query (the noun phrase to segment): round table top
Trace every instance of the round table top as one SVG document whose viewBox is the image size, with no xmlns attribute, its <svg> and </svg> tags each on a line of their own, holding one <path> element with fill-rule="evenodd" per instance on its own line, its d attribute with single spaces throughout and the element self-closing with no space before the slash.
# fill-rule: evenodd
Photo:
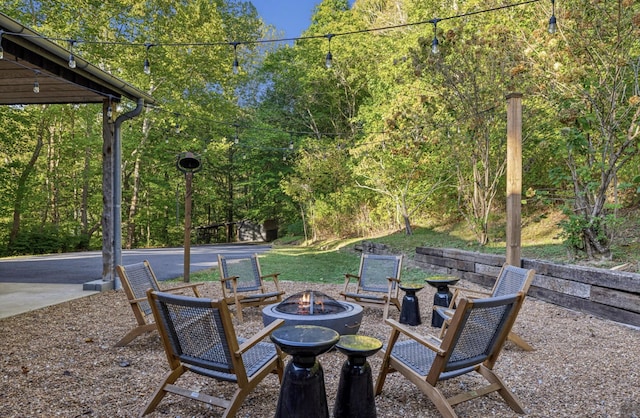
<svg viewBox="0 0 640 418">
<path fill-rule="evenodd" d="M 417 283 L 400 283 L 399 286 L 401 290 L 406 291 L 416 291 L 416 292 L 424 288 L 424 285 Z"/>
<path fill-rule="evenodd" d="M 443 286 L 447 286 L 456 284 L 460 279 L 459 277 L 455 276 L 431 276 L 433 277 L 428 277 L 424 280 L 430 285 L 437 288 Z"/>
<path fill-rule="evenodd" d="M 286 326 L 278 328 L 272 332 L 270 338 L 276 344 L 285 352 L 292 355 L 311 355 L 313 356 L 321 354 L 332 348 L 340 340 L 340 334 L 335 330 L 325 327 L 313 325 L 295 325 L 293 326 Z"/>
<path fill-rule="evenodd" d="M 343 335 L 336 345 L 336 348 L 343 353 L 347 355 L 352 355 L 357 354 L 364 357 L 367 357 L 372 355 L 382 348 L 382 343 L 379 339 L 372 337 L 360 335 Z"/>
</svg>

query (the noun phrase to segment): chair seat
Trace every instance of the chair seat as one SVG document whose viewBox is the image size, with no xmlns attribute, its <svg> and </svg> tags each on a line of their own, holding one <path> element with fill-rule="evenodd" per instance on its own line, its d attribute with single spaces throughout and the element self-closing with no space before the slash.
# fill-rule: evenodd
<svg viewBox="0 0 640 418">
<path fill-rule="evenodd" d="M 257 294 L 246 295 L 242 295 L 241 299 L 244 301 L 258 300 L 262 300 L 270 298 L 275 298 L 284 294 L 284 291 L 272 291 L 274 292 L 269 292 Z"/>
<path fill-rule="evenodd" d="M 242 354 L 243 363 L 245 367 L 247 375 L 250 378 L 271 360 L 276 354 L 276 349 L 274 344 L 261 342 L 257 344 Z M 207 368 L 193 365 L 185 364 L 188 369 L 201 375 L 229 382 L 237 382 L 237 375 Z M 239 338 L 238 341 L 241 344 L 246 340 Z M 208 353 L 204 352 L 202 357 L 206 358 Z M 211 349 L 210 352 L 216 352 L 216 349 Z"/>
<path fill-rule="evenodd" d="M 392 352 L 392 356 L 405 364 L 418 374 L 424 377 L 427 376 L 436 357 L 436 353 L 423 345 L 415 341 L 410 340 L 400 342 L 394 345 Z M 441 373 L 438 380 L 444 380 L 465 374 L 473 371 L 474 367 L 469 367 L 449 372 L 445 371 Z"/>
<path fill-rule="evenodd" d="M 360 293 L 356 293 L 348 292 L 346 293 L 341 293 L 341 295 L 349 298 L 358 299 L 364 299 L 373 301 L 377 301 L 384 302 L 388 299 L 386 295 L 381 296 L 381 295 L 366 294 Z"/>
</svg>

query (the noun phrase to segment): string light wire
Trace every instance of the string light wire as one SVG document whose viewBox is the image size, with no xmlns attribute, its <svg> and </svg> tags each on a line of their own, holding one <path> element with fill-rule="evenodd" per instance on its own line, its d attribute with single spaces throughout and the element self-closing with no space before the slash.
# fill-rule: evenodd
<svg viewBox="0 0 640 418">
<path fill-rule="evenodd" d="M 141 46 L 145 47 L 147 51 L 144 68 L 146 74 L 150 69 L 148 55 L 148 51 L 151 46 L 178 47 L 218 46 L 229 45 L 234 46 L 234 53 L 238 45 L 250 45 L 271 43 L 292 42 L 319 39 L 328 39 L 330 43 L 331 38 L 374 32 L 432 24 L 435 26 L 438 22 L 477 15 L 530 4 L 539 2 L 543 0 L 526 0 L 521 2 L 494 7 L 476 11 L 471 11 L 454 15 L 433 19 L 374 28 L 369 28 L 336 33 L 285 38 L 248 40 L 241 40 L 232 42 L 226 41 L 200 42 L 195 42 L 177 43 L 173 42 L 165 43 L 142 43 L 118 41 L 83 40 L 77 39 L 73 40 L 29 34 L 3 32 L 15 36 L 44 38 L 53 41 L 64 41 L 76 43 L 110 45 Z M 552 0 L 553 13 L 549 23 L 549 31 L 556 27 L 555 10 L 555 0 Z M 325 65 L 329 60 L 329 56 L 333 60 L 330 49 L 325 60 Z M 434 42 L 438 40 L 434 36 Z"/>
</svg>

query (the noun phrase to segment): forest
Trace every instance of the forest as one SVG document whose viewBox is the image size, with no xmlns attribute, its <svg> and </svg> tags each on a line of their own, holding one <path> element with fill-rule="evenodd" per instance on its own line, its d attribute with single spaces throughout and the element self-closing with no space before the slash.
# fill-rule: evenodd
<svg viewBox="0 0 640 418">
<path fill-rule="evenodd" d="M 125 248 L 181 245 L 184 233 L 185 176 L 176 167 L 176 157 L 190 151 L 202 159 L 202 169 L 193 175 L 193 227 L 246 221 L 277 224 L 278 235 L 296 235 L 312 241 L 334 237 L 365 237 L 390 230 L 411 234 L 414 226 L 440 222 L 464 222 L 481 246 L 492 240 L 490 224 L 505 214 L 506 96 L 515 92 L 523 95 L 523 215 L 558 210 L 564 214 L 559 225 L 566 247 L 589 258 L 611 258 L 611 244 L 624 209 L 637 206 L 640 187 L 640 2 L 633 0 L 456 0 L 356 0 L 350 8 L 347 0 L 318 0 L 310 25 L 300 38 L 284 39 L 275 29 L 264 24 L 251 2 L 224 0 L 3 1 L 2 12 L 153 97 L 158 103 L 124 125 L 122 165 L 122 241 Z M 102 203 L 102 107 L 97 105 L 0 106 L 0 188 L 0 256 L 101 248 Z M 136 104 L 124 102 L 114 112 L 125 113 Z M 223 231 L 210 240 L 228 240 Z"/>
</svg>

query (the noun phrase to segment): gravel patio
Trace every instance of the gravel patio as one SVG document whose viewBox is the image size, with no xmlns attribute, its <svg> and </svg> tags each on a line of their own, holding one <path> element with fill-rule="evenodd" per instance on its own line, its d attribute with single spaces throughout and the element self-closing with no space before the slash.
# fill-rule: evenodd
<svg viewBox="0 0 640 418">
<path fill-rule="evenodd" d="M 0 350 L 1 356 L 0 417 L 131 417 L 137 415 L 167 370 L 166 359 L 158 336 L 154 333 L 144 335 L 125 347 L 118 348 L 113 346 L 135 323 L 123 291 L 109 291 L 0 320 Z M 530 297 L 526 300 L 514 329 L 537 349 L 527 353 L 508 341 L 495 368 L 524 404 L 529 417 L 640 417 L 640 330 L 559 307 Z M 394 374 L 388 377 L 382 394 L 375 399 L 378 417 L 423 417 L 439 416 L 431 401 L 400 375 Z M 279 386 L 276 376 L 268 376 L 246 400 L 238 417 L 272 417 L 276 408 Z M 222 412 L 195 401 L 168 395 L 149 417 L 217 417 Z M 495 394 L 454 407 L 460 417 L 517 417 Z M 344 355 L 334 350 L 319 357 L 325 373 L 329 409 L 333 404 Z M 386 342 L 389 330 L 382 320 L 381 310 L 365 308 L 360 334 L 376 337 Z M 418 293 L 423 323 L 419 328 L 423 332 L 436 332 L 430 327 L 431 303 L 435 289 L 426 287 Z M 237 335 L 248 336 L 263 326 L 259 308 L 248 308 L 245 312 L 245 322 L 237 325 Z M 228 386 L 190 375 L 190 386 L 195 390 L 229 393 Z M 472 375 L 440 383 L 446 394 L 472 388 L 477 379 Z M 336 297 L 342 286 L 336 284 L 314 284 L 312 288 Z M 282 285 L 289 295 L 311 287 L 303 283 L 283 281 Z M 220 297 L 219 283 L 205 283 L 204 292 L 207 297 Z M 375 380 L 380 366 L 380 357 L 369 358 Z M 399 313 L 393 309 L 391 315 L 397 318 Z"/>
</svg>

